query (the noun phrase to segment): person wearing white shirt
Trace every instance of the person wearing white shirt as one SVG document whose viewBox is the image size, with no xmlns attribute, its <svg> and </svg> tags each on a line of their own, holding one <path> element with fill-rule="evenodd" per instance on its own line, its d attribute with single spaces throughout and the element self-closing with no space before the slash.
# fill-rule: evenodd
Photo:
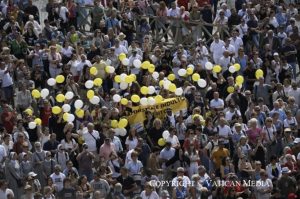
<svg viewBox="0 0 300 199">
<path fill-rule="evenodd" d="M 175 149 L 171 147 L 171 143 L 170 142 L 166 142 L 166 144 L 164 148 L 164 149 L 161 150 L 159 157 L 162 161 L 163 162 L 162 167 L 162 169 L 166 169 L 167 167 L 166 168 L 165 162 L 166 162 L 175 156 Z"/>
<path fill-rule="evenodd" d="M 215 129 L 215 130 L 213 131 L 218 132 L 220 138 L 224 139 L 224 144 L 227 145 L 229 144 L 229 139 L 232 135 L 232 133 L 231 128 L 227 125 L 226 124 L 226 119 L 223 117 L 219 119 L 219 124 Z"/>
<path fill-rule="evenodd" d="M 42 31 L 41 25 L 35 20 L 34 21 L 34 17 L 33 15 L 29 15 L 29 21 L 27 21 L 24 27 L 24 30 L 27 30 L 30 23 L 31 24 L 32 24 L 34 28 L 34 32 L 38 35 L 35 36 L 38 36 Z"/>
<path fill-rule="evenodd" d="M 241 47 L 243 47 L 243 41 L 238 35 L 240 34 L 236 31 L 238 30 L 233 30 L 232 35 L 232 37 L 230 39 L 230 44 L 234 47 L 235 51 L 235 57 L 239 56 L 238 55 L 238 49 Z"/>
<path fill-rule="evenodd" d="M 128 54 L 128 50 L 122 45 L 120 43 L 119 39 L 117 39 L 115 40 L 115 44 L 114 49 L 115 49 L 114 53 L 116 57 L 117 55 L 117 57 L 122 53 L 126 54 L 126 55 Z"/>
<path fill-rule="evenodd" d="M 145 190 L 141 192 L 140 196 L 141 198 L 142 199 L 158 199 L 160 198 L 154 188 L 151 183 L 147 182 L 144 187 Z"/>
<path fill-rule="evenodd" d="M 268 175 L 263 169 L 260 173 L 261 179 L 256 182 L 256 192 L 255 194 L 257 199 L 267 199 L 271 198 L 271 193 L 273 188 L 273 184 L 271 180 L 271 179 L 268 178 Z"/>
<path fill-rule="evenodd" d="M 180 8 L 178 7 L 177 6 L 175 1 L 171 3 L 171 8 L 168 10 L 167 15 L 168 17 L 173 19 L 180 18 Z M 171 32 L 172 30 L 173 37 L 175 37 L 178 24 L 178 23 L 175 22 L 177 21 L 172 21 L 172 23 L 170 23 L 171 27 Z"/>
<path fill-rule="evenodd" d="M 295 102 L 299 107 L 300 105 L 300 88 L 297 87 L 297 83 L 296 82 L 292 82 L 291 87 L 292 85 L 292 87 L 288 93 L 287 96 L 290 96 L 295 98 Z"/>
<path fill-rule="evenodd" d="M 210 108 L 215 109 L 223 109 L 224 107 L 224 102 L 220 97 L 219 99 L 219 94 L 218 92 L 214 92 L 213 97 L 214 95 L 214 100 L 213 98 L 210 102 Z"/>
<path fill-rule="evenodd" d="M 81 62 L 78 63 L 76 68 L 77 72 L 77 76 L 81 76 L 80 75 L 84 67 L 84 65 L 88 65 L 90 68 L 92 65 L 92 63 L 88 60 L 87 59 L 86 55 L 82 54 L 81 57 Z"/>
<path fill-rule="evenodd" d="M 50 175 L 50 177 L 52 180 L 54 184 L 55 190 L 57 192 L 61 191 L 63 188 L 63 182 L 66 177 L 61 171 L 61 169 L 60 165 L 55 165 L 54 169 L 54 173 Z"/>
<path fill-rule="evenodd" d="M 135 48 L 133 51 L 132 49 L 132 54 L 129 58 L 129 63 L 128 67 L 130 68 L 131 74 L 135 74 L 137 75 L 140 71 L 140 69 L 135 67 L 136 66 L 133 66 L 134 59 L 135 61 L 136 59 L 142 61 L 142 59 L 143 59 L 141 55 L 137 54 L 137 50 Z"/>
<path fill-rule="evenodd" d="M 96 140 L 101 138 L 98 131 L 94 130 L 94 125 L 93 123 L 89 123 L 86 129 L 84 129 L 83 133 L 83 137 L 85 141 L 85 142 L 88 146 L 88 148 L 87 150 L 97 156 L 97 151 Z"/>
<path fill-rule="evenodd" d="M 176 130 L 174 127 L 170 127 L 169 129 L 169 133 L 170 133 L 166 140 L 166 142 L 171 142 L 173 148 L 180 147 L 180 144 L 178 138 L 175 134 Z"/>
<path fill-rule="evenodd" d="M 130 176 L 141 175 L 142 169 L 143 169 L 143 165 L 140 160 L 136 159 L 138 158 L 138 153 L 135 151 L 134 150 L 131 154 L 131 158 L 132 160 L 128 163 L 126 164 L 128 165 L 125 165 L 128 170 Z"/>
<path fill-rule="evenodd" d="M 114 145 L 115 149 L 115 152 L 118 153 L 123 151 L 123 147 L 119 137 L 115 136 L 115 131 L 111 129 L 108 131 L 108 135 L 111 140 L 111 141 Z"/>
<path fill-rule="evenodd" d="M 5 180 L 0 180 L 0 198 L 3 199 L 14 198 L 14 193 L 11 189 L 7 188 L 7 182 L 6 184 Z"/>
<path fill-rule="evenodd" d="M 226 72 L 224 71 L 228 70 L 229 66 L 233 63 L 235 63 L 235 59 L 231 57 L 230 56 L 230 52 L 227 50 L 226 49 L 223 53 L 223 56 L 219 59 L 219 63 L 218 63 L 222 68 L 222 72 Z"/>
<path fill-rule="evenodd" d="M 219 59 L 221 58 L 223 53 L 222 49 L 223 45 L 224 47 L 225 45 L 224 41 L 220 40 L 219 36 L 217 33 L 214 37 L 214 41 L 212 42 L 210 46 L 210 50 L 213 54 L 213 57 L 214 63 L 219 63 Z"/>
<path fill-rule="evenodd" d="M 178 167 L 177 170 L 177 175 L 176 177 L 172 179 L 172 187 L 174 187 L 178 186 L 178 177 L 182 177 L 183 181 L 182 183 L 183 183 L 182 185 L 186 188 L 187 188 L 191 185 L 191 181 L 190 181 L 189 177 L 184 175 L 184 168 L 182 167 Z"/>
</svg>

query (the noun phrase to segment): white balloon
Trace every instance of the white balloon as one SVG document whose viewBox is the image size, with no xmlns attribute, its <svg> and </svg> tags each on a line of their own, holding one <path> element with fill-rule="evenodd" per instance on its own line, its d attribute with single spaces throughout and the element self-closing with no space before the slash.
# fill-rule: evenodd
<svg viewBox="0 0 300 199">
<path fill-rule="evenodd" d="M 50 86 L 54 86 L 56 84 L 56 80 L 54 78 L 50 78 L 47 80 L 47 84 Z"/>
<path fill-rule="evenodd" d="M 120 103 L 121 99 L 120 95 L 116 94 L 114 95 L 113 96 L 113 101 L 118 103 L 119 101 Z"/>
<path fill-rule="evenodd" d="M 121 82 L 125 82 L 125 78 L 128 76 L 124 73 L 123 72 L 120 76 Z"/>
<path fill-rule="evenodd" d="M 110 59 L 106 59 L 108 60 L 104 61 L 106 66 L 111 65 L 111 60 Z"/>
<path fill-rule="evenodd" d="M 151 56 L 150 58 L 154 64 L 155 62 L 156 64 L 157 60 L 156 56 L 152 55 Z"/>
<path fill-rule="evenodd" d="M 168 130 L 165 130 L 162 135 L 162 137 L 166 140 L 169 136 L 170 134 Z"/>
<path fill-rule="evenodd" d="M 148 100 L 148 104 L 150 105 L 154 105 L 156 102 L 154 98 L 153 97 L 149 97 Z"/>
<path fill-rule="evenodd" d="M 148 94 L 152 95 L 155 91 L 155 87 L 153 86 L 149 86 L 148 89 Z"/>
<path fill-rule="evenodd" d="M 233 65 L 229 67 L 229 72 L 231 73 L 235 73 L 236 71 L 235 72 L 235 67 Z"/>
<path fill-rule="evenodd" d="M 28 126 L 30 130 L 31 129 L 35 129 L 36 127 L 36 123 L 34 122 L 29 122 Z"/>
<path fill-rule="evenodd" d="M 108 66 L 108 73 L 112 74 L 113 73 L 115 72 L 115 68 L 112 66 Z"/>
<path fill-rule="evenodd" d="M 206 80 L 202 79 L 199 79 L 198 82 L 197 82 L 200 88 L 204 88 L 208 85 L 207 84 Z"/>
<path fill-rule="evenodd" d="M 122 61 L 122 63 L 124 66 L 128 66 L 129 64 L 129 59 L 128 58 L 124 58 Z"/>
<path fill-rule="evenodd" d="M 41 90 L 41 97 L 45 99 L 49 94 L 49 90 L 46 88 L 45 88 Z"/>
<path fill-rule="evenodd" d="M 140 68 L 142 63 L 141 62 L 139 59 L 135 59 L 133 62 L 133 66 L 136 68 Z"/>
<path fill-rule="evenodd" d="M 88 89 L 92 88 L 94 84 L 92 80 L 87 80 L 85 83 L 85 87 Z"/>
<path fill-rule="evenodd" d="M 152 73 L 152 77 L 155 79 L 158 79 L 159 77 L 159 73 L 155 71 L 155 72 Z"/>
<path fill-rule="evenodd" d="M 120 84 L 120 88 L 123 90 L 127 89 L 128 87 L 128 83 L 124 82 L 121 82 Z"/>
<path fill-rule="evenodd" d="M 183 93 L 183 89 L 182 88 L 178 88 L 175 90 L 175 93 L 177 96 L 181 96 Z"/>
<path fill-rule="evenodd" d="M 75 108 L 77 109 L 81 109 L 83 107 L 83 103 L 82 100 L 76 100 L 74 104 Z"/>
<path fill-rule="evenodd" d="M 68 100 L 72 99 L 74 97 L 74 93 L 72 91 L 68 91 L 65 95 L 65 98 Z"/>
<path fill-rule="evenodd" d="M 69 114 L 67 120 L 69 122 L 73 122 L 75 120 L 75 116 L 73 114 Z"/>
<path fill-rule="evenodd" d="M 119 135 L 123 137 L 126 136 L 127 132 L 125 128 L 120 128 L 119 131 Z"/>
<path fill-rule="evenodd" d="M 90 99 L 90 102 L 93 104 L 98 104 L 100 102 L 100 98 L 97 96 L 92 96 L 94 97 Z"/>
<path fill-rule="evenodd" d="M 165 80 L 167 81 L 164 81 L 163 85 L 164 89 L 168 90 L 171 83 L 169 80 Z"/>
<path fill-rule="evenodd" d="M 205 64 L 205 68 L 208 70 L 212 70 L 213 68 L 213 64 L 210 62 L 206 62 Z"/>
<path fill-rule="evenodd" d="M 188 68 L 192 68 L 194 72 L 194 65 L 190 64 L 186 67 Z"/>
<path fill-rule="evenodd" d="M 178 75 L 181 76 L 187 75 L 186 74 L 186 70 L 184 69 L 179 69 L 178 71 Z"/>
<path fill-rule="evenodd" d="M 65 104 L 62 106 L 63 112 L 69 112 L 71 110 L 71 106 L 69 104 Z"/>
<path fill-rule="evenodd" d="M 144 97 L 140 99 L 140 104 L 143 106 L 147 106 L 148 104 L 148 99 L 145 97 Z"/>
</svg>

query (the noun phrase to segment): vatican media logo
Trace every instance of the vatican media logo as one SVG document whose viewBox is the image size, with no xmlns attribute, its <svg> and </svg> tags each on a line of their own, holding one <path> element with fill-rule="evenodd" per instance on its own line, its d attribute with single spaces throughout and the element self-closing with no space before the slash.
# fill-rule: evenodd
<svg viewBox="0 0 300 199">
<path fill-rule="evenodd" d="M 148 183 L 152 184 L 150 185 L 157 188 L 166 186 L 167 187 L 175 187 L 182 186 L 186 187 L 191 186 L 196 186 L 198 182 L 199 183 L 208 185 L 211 187 L 250 187 L 271 186 L 268 181 L 264 181 L 246 180 L 238 181 L 240 180 L 207 180 L 201 183 L 202 182 L 198 181 L 197 182 L 195 181 L 167 181 L 161 180 L 159 181 L 153 180 Z"/>
</svg>

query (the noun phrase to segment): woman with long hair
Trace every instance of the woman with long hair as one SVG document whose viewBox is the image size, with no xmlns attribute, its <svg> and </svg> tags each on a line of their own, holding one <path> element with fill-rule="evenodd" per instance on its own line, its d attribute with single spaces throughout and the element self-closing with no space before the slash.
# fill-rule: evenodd
<svg viewBox="0 0 300 199">
<path fill-rule="evenodd" d="M 135 149 L 136 145 L 137 147 L 138 141 L 138 137 L 136 133 L 136 129 L 132 128 L 131 128 L 129 132 L 129 134 L 125 141 L 126 147 L 128 151 L 132 149 Z"/>
<path fill-rule="evenodd" d="M 87 199 L 90 198 L 92 192 L 92 188 L 88 181 L 86 176 L 84 175 L 82 176 L 78 179 L 78 186 L 77 190 L 81 193 L 83 194 L 83 198 Z"/>
<path fill-rule="evenodd" d="M 220 167 L 221 178 L 224 179 L 226 179 L 228 175 L 228 174 L 233 173 L 235 173 L 234 165 L 232 163 L 230 157 L 225 157 L 222 159 L 222 163 Z"/>
<path fill-rule="evenodd" d="M 200 160 L 199 153 L 197 149 L 195 147 L 193 143 L 191 143 L 188 150 L 185 151 L 185 156 L 188 157 L 189 157 L 188 171 L 189 176 L 190 178 L 195 174 L 198 172 L 198 168 Z"/>
<path fill-rule="evenodd" d="M 164 129 L 162 125 L 162 121 L 160 119 L 156 118 L 153 122 L 153 126 L 149 132 L 148 130 L 147 137 L 151 147 L 154 148 L 152 147 L 158 146 L 158 141 L 162 136 L 162 132 L 163 134 Z"/>
</svg>

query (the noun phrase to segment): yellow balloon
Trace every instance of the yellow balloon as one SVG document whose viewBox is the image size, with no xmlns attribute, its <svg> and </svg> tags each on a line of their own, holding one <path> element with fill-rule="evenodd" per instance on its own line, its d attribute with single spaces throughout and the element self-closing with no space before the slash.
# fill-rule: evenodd
<svg viewBox="0 0 300 199">
<path fill-rule="evenodd" d="M 64 113 L 63 116 L 64 121 L 68 121 L 69 113 Z"/>
<path fill-rule="evenodd" d="M 34 121 L 37 125 L 41 125 L 42 124 L 42 120 L 40 118 L 36 118 Z"/>
<path fill-rule="evenodd" d="M 144 69 L 148 69 L 151 63 L 148 61 L 144 61 L 141 65 L 142 68 Z"/>
<path fill-rule="evenodd" d="M 171 83 L 169 87 L 169 91 L 174 92 L 176 91 L 176 85 L 173 83 Z"/>
<path fill-rule="evenodd" d="M 142 86 L 140 90 L 143 95 L 147 95 L 149 90 L 148 87 L 144 86 Z"/>
<path fill-rule="evenodd" d="M 220 65 L 216 65 L 213 67 L 213 71 L 216 73 L 218 73 L 222 71 L 222 67 Z"/>
<path fill-rule="evenodd" d="M 192 117 L 193 121 L 195 118 L 200 118 L 200 114 L 194 114 Z"/>
<path fill-rule="evenodd" d="M 135 102 L 133 103 L 138 103 L 140 101 L 140 97 L 137 95 L 132 95 L 131 97 L 131 101 Z"/>
<path fill-rule="evenodd" d="M 24 112 L 31 116 L 32 116 L 33 112 L 31 108 L 30 110 L 29 108 L 24 111 Z"/>
<path fill-rule="evenodd" d="M 196 82 L 197 81 L 200 79 L 200 75 L 198 73 L 194 73 L 192 76 L 192 80 Z"/>
<path fill-rule="evenodd" d="M 120 75 L 116 75 L 114 78 L 114 81 L 118 83 L 122 82 L 121 81 L 121 79 Z"/>
<path fill-rule="evenodd" d="M 40 98 L 41 96 L 40 91 L 36 89 L 32 90 L 32 96 L 35 98 Z"/>
<path fill-rule="evenodd" d="M 176 77 L 175 76 L 174 74 L 169 74 L 168 76 L 168 80 L 173 81 L 174 81 Z"/>
<path fill-rule="evenodd" d="M 95 80 L 93 81 L 95 86 L 101 86 L 103 82 L 101 78 L 95 78 L 97 79 L 93 79 Z"/>
<path fill-rule="evenodd" d="M 91 67 L 90 70 L 90 74 L 92 75 L 96 75 L 98 71 L 97 71 L 96 67 Z"/>
<path fill-rule="evenodd" d="M 155 66 L 152 64 L 150 64 L 148 68 L 148 70 L 151 74 L 152 73 L 155 71 Z"/>
<path fill-rule="evenodd" d="M 187 75 L 192 75 L 193 73 L 193 68 L 189 67 L 188 67 L 186 71 L 187 71 Z"/>
<path fill-rule="evenodd" d="M 55 114 L 59 114 L 61 112 L 61 108 L 57 106 L 53 106 L 55 107 L 52 107 L 52 113 Z"/>
<path fill-rule="evenodd" d="M 121 53 L 121 55 L 120 53 L 118 57 L 119 59 L 121 61 L 126 58 L 126 54 L 125 53 Z"/>
<path fill-rule="evenodd" d="M 258 80 L 260 78 L 263 77 L 264 73 L 263 74 L 263 70 L 259 69 L 257 71 L 256 69 L 255 75 Z"/>
<path fill-rule="evenodd" d="M 133 81 L 133 77 L 131 76 L 126 76 L 125 81 L 127 83 L 132 83 Z"/>
<path fill-rule="evenodd" d="M 84 110 L 80 109 L 77 109 L 75 112 L 75 113 L 79 118 L 83 118 L 84 114 Z"/>
<path fill-rule="evenodd" d="M 121 101 L 122 106 L 123 105 L 127 105 L 128 104 L 128 100 L 126 98 L 122 98 Z"/>
<path fill-rule="evenodd" d="M 158 96 L 154 96 L 156 97 L 154 98 L 156 102 L 157 103 L 161 103 L 163 101 L 163 97 L 160 95 L 156 95 Z"/>
<path fill-rule="evenodd" d="M 93 90 L 88 90 L 87 94 L 87 98 L 90 99 L 94 97 L 95 93 Z"/>
<path fill-rule="evenodd" d="M 105 68 L 105 72 L 108 73 L 110 73 L 110 66 L 106 66 Z"/>
<path fill-rule="evenodd" d="M 241 67 L 240 68 L 240 64 L 237 63 L 233 65 L 235 69 L 235 71 L 239 71 Z"/>
<path fill-rule="evenodd" d="M 128 75 L 130 76 L 134 83 L 135 80 L 136 82 L 136 76 L 137 75 L 133 74 Z"/>
<path fill-rule="evenodd" d="M 162 138 L 161 137 L 158 141 L 158 145 L 162 147 L 166 144 L 165 140 Z"/>
<path fill-rule="evenodd" d="M 117 128 L 118 126 L 118 121 L 116 120 L 111 120 L 111 127 L 113 128 Z"/>
<path fill-rule="evenodd" d="M 228 94 L 229 93 L 233 93 L 234 91 L 234 87 L 233 86 L 229 86 L 227 89 Z"/>
<path fill-rule="evenodd" d="M 65 96 L 62 94 L 58 94 L 56 97 L 56 101 L 60 103 L 65 101 Z"/>
<path fill-rule="evenodd" d="M 127 119 L 123 118 L 119 121 L 118 126 L 118 128 L 125 128 L 126 127 L 128 123 Z"/>
<path fill-rule="evenodd" d="M 63 75 L 60 75 L 56 76 L 56 82 L 59 83 L 63 83 L 65 81 L 65 77 Z"/>
<path fill-rule="evenodd" d="M 159 86 L 162 87 L 164 83 L 164 80 L 160 80 L 159 82 Z"/>
<path fill-rule="evenodd" d="M 244 77 L 240 75 L 236 77 L 236 83 L 241 84 L 243 84 L 244 80 Z"/>
</svg>

